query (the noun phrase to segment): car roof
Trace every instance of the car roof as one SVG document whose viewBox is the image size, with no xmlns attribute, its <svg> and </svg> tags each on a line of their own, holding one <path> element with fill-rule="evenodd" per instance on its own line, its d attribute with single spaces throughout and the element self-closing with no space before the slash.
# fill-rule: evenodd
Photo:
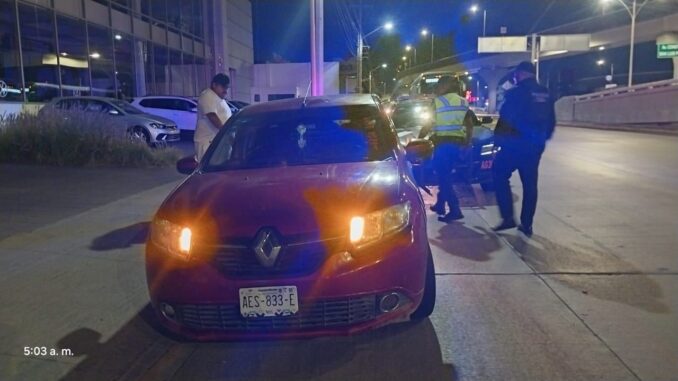
<svg viewBox="0 0 678 381">
<path fill-rule="evenodd" d="M 92 96 L 67 96 L 65 97 L 56 97 L 52 99 L 52 102 L 54 102 L 62 100 L 77 99 L 90 100 L 98 100 L 107 102 L 116 101 L 126 101 L 119 99 L 110 97 Z"/>
<path fill-rule="evenodd" d="M 246 109 L 247 114 L 282 111 L 292 110 L 304 108 L 316 108 L 338 106 L 375 105 L 379 102 L 372 94 L 338 94 L 340 95 L 312 96 L 304 98 L 293 98 L 252 104 L 243 109 L 244 113 Z"/>
</svg>

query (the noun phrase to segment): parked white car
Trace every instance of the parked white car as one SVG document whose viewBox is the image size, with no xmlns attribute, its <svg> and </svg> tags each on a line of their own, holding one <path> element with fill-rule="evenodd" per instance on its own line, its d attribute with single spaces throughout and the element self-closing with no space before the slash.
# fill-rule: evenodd
<svg viewBox="0 0 678 381">
<path fill-rule="evenodd" d="M 191 98 L 176 96 L 145 96 L 136 98 L 130 103 L 147 113 L 160 116 L 174 121 L 182 132 L 194 132 L 196 124 L 197 100 Z M 227 102 L 234 115 L 239 109 L 229 101 Z"/>
</svg>

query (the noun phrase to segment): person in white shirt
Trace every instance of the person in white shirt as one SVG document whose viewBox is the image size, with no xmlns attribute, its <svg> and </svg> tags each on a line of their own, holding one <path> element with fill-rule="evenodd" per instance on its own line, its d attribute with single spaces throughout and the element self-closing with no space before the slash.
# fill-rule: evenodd
<svg viewBox="0 0 678 381">
<path fill-rule="evenodd" d="M 226 122 L 232 115 L 232 113 L 225 99 L 230 82 L 229 76 L 219 73 L 213 77 L 210 87 L 202 91 L 198 99 L 197 122 L 194 137 L 194 143 L 197 162 L 200 162 L 210 144 L 216 135 Z"/>
</svg>

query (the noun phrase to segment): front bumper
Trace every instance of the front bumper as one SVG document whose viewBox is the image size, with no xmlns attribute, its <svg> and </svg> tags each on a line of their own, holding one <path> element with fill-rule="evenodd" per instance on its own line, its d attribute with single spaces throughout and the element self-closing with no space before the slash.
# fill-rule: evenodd
<svg viewBox="0 0 678 381">
<path fill-rule="evenodd" d="M 392 322 L 406 320 L 421 302 L 425 282 L 428 247 L 424 224 L 415 224 L 416 229 L 411 228 L 390 238 L 382 244 L 367 248 L 355 255 L 344 252 L 329 255 L 318 270 L 306 276 L 288 277 L 277 277 L 269 279 L 229 279 L 211 263 L 188 263 L 170 258 L 149 242 L 146 249 L 147 279 L 152 305 L 162 324 L 174 333 L 197 340 L 216 340 L 270 338 L 292 338 L 350 334 L 379 327 Z M 239 313 L 239 288 L 282 286 L 293 285 L 298 289 L 300 312 L 289 317 L 281 317 L 245 319 Z M 401 302 L 393 311 L 385 312 L 380 309 L 379 300 L 390 293 L 399 294 Z M 170 317 L 165 311 L 168 304 L 175 313 Z"/>
<path fill-rule="evenodd" d="M 175 142 L 179 141 L 181 137 L 180 130 L 176 128 L 171 129 L 161 129 L 163 130 L 155 129 L 150 130 L 151 139 L 151 143 L 166 143 Z"/>
</svg>

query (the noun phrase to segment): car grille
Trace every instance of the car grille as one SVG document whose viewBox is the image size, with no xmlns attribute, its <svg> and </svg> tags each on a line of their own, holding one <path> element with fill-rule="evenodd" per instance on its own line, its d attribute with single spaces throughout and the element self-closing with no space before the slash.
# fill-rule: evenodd
<svg viewBox="0 0 678 381">
<path fill-rule="evenodd" d="M 272 317 L 245 318 L 241 316 L 238 305 L 194 304 L 175 306 L 178 321 L 189 328 L 202 329 L 225 330 L 239 332 L 261 332 L 331 328 L 343 327 L 369 321 L 376 317 L 376 299 L 374 295 L 360 297 L 320 301 L 306 307 L 302 304 L 298 313 L 290 316 Z"/>
<path fill-rule="evenodd" d="M 232 278 L 282 277 L 307 275 L 319 269 L 329 253 L 337 252 L 340 240 L 328 240 L 315 242 L 285 245 L 282 249 L 274 266 L 266 267 L 260 264 L 253 249 L 249 246 L 235 247 L 217 247 L 211 262 L 222 274 Z"/>
</svg>

